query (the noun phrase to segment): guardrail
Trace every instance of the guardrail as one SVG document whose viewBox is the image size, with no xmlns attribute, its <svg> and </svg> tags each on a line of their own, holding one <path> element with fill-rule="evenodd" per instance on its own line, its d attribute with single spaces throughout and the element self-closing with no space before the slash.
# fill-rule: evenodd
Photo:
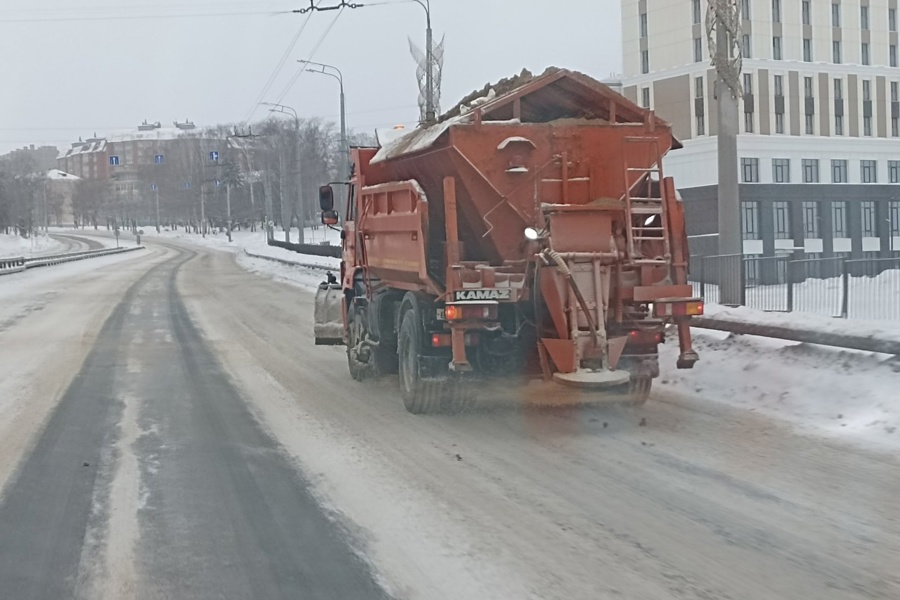
<svg viewBox="0 0 900 600">
<path fill-rule="evenodd" d="M 26 258 L 19 256 L 21 257 L 14 257 L 0 258 L 0 275 L 18 272 L 22 271 L 26 269 Z"/>
<path fill-rule="evenodd" d="M 272 239 L 268 239 L 268 245 L 287 249 L 298 253 L 310 255 L 337 258 L 342 257 L 342 247 L 324 244 L 320 245 L 306 244 L 297 244 L 279 241 Z"/>
<path fill-rule="evenodd" d="M 243 251 L 247 256 L 279 263 L 289 266 L 293 266 L 322 271 L 339 271 L 339 268 L 331 267 L 324 265 L 320 265 L 304 263 L 301 263 L 284 259 L 251 253 L 245 250 Z"/>
<path fill-rule="evenodd" d="M 0 259 L 0 275 L 4 275 L 23 271 L 27 269 L 55 265 L 80 260 L 129 252 L 145 248 L 143 246 L 125 248 L 114 248 L 104 249 L 29 258 L 21 257 L 4 258 Z"/>
</svg>

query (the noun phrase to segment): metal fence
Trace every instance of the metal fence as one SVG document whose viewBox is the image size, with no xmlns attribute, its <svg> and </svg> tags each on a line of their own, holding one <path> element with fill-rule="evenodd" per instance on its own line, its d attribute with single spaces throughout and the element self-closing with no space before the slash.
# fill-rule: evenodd
<svg viewBox="0 0 900 600">
<path fill-rule="evenodd" d="M 860 259 L 848 259 L 840 257 L 793 260 L 788 257 L 766 257 L 742 255 L 691 256 L 689 279 L 696 295 L 711 303 L 745 306 L 765 311 L 806 312 L 836 317 L 882 320 L 900 320 L 900 258 Z"/>
</svg>

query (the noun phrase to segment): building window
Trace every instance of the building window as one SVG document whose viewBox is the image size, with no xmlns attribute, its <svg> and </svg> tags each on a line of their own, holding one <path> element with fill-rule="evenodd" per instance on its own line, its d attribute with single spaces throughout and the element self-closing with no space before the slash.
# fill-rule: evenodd
<svg viewBox="0 0 900 600">
<path fill-rule="evenodd" d="M 782 201 L 773 201 L 774 223 L 774 239 L 791 239 L 792 237 L 790 230 L 790 216 L 789 203 Z"/>
<path fill-rule="evenodd" d="M 869 44 L 864 41 L 861 45 L 861 60 L 863 65 L 870 65 L 870 59 Z"/>
<path fill-rule="evenodd" d="M 692 20 L 693 24 L 701 24 L 701 0 L 692 0 Z"/>
<path fill-rule="evenodd" d="M 747 201 L 741 203 L 742 213 L 742 235 L 744 240 L 756 240 L 760 239 L 759 232 L 759 203 L 755 201 Z"/>
<path fill-rule="evenodd" d="M 645 74 L 649 73 L 650 68 L 649 67 L 649 50 L 641 50 L 641 73 Z"/>
<path fill-rule="evenodd" d="M 803 60 L 806 62 L 812 62 L 812 40 L 808 38 L 803 38 Z"/>
<path fill-rule="evenodd" d="M 741 3 L 742 19 L 746 20 L 750 20 L 751 18 L 750 6 L 750 2 L 745 0 L 745 1 Z"/>
<path fill-rule="evenodd" d="M 648 38 L 648 17 L 647 13 L 641 13 L 639 18 L 640 38 Z"/>
<path fill-rule="evenodd" d="M 782 60 L 782 38 L 779 36 L 775 36 L 773 39 L 773 60 Z"/>
<path fill-rule="evenodd" d="M 772 0 L 772 18 L 773 22 L 777 23 L 781 23 L 781 0 Z"/>
<path fill-rule="evenodd" d="M 776 183 L 790 183 L 790 160 L 783 158 L 776 158 L 772 160 L 773 176 L 773 181 Z"/>
<path fill-rule="evenodd" d="M 848 183 L 848 161 L 843 159 L 831 160 L 832 170 L 832 183 Z"/>
<path fill-rule="evenodd" d="M 752 73 L 746 73 L 746 71 L 743 75 L 743 88 L 744 94 L 753 95 L 753 80 Z"/>
<path fill-rule="evenodd" d="M 832 228 L 832 238 L 847 238 L 847 203 L 842 201 L 840 202 L 831 202 Z"/>
<path fill-rule="evenodd" d="M 841 56 L 841 41 L 833 41 L 833 62 L 836 64 L 841 64 L 842 61 Z"/>
<path fill-rule="evenodd" d="M 695 123 L 697 135 L 705 135 L 705 114 L 701 112 L 695 115 Z M 695 99 L 704 99 L 704 80 L 703 76 L 695 77 Z"/>
<path fill-rule="evenodd" d="M 742 176 L 742 181 L 745 183 L 759 183 L 759 158 L 741 158 Z"/>
<path fill-rule="evenodd" d="M 878 237 L 877 229 L 876 206 L 874 201 L 864 201 L 860 203 L 862 216 L 862 231 L 863 237 Z"/>
<path fill-rule="evenodd" d="M 811 17 L 810 0 L 802 0 L 801 7 L 802 17 L 802 21 L 803 25 L 811 25 Z"/>
<path fill-rule="evenodd" d="M 693 41 L 694 62 L 702 62 L 703 58 L 702 43 L 702 38 L 696 37 Z"/>
<path fill-rule="evenodd" d="M 741 50 L 743 58 L 752 58 L 751 49 L 751 36 L 747 34 L 742 34 L 742 41 Z"/>
<path fill-rule="evenodd" d="M 841 27 L 841 18 L 840 3 L 832 3 L 832 26 L 836 28 Z"/>
<path fill-rule="evenodd" d="M 808 135 L 814 135 L 814 115 L 810 114 L 805 114 L 805 133 Z"/>
<path fill-rule="evenodd" d="M 891 103 L 897 103 L 899 94 L 898 93 L 900 85 L 895 81 L 890 83 L 891 95 Z M 900 120 L 896 117 L 892 116 L 891 122 L 892 134 L 893 137 L 900 137 Z"/>
<path fill-rule="evenodd" d="M 783 113 L 775 113 L 775 132 L 778 134 L 783 134 L 785 130 L 784 115 Z"/>
<path fill-rule="evenodd" d="M 774 96 L 784 96 L 783 87 L 783 75 L 774 75 Z"/>
<path fill-rule="evenodd" d="M 869 30 L 869 7 L 864 4 L 861 8 L 861 16 L 860 21 L 862 30 Z"/>
<path fill-rule="evenodd" d="M 804 77 L 804 92 L 805 98 L 814 98 L 814 81 L 812 77 Z"/>
<path fill-rule="evenodd" d="M 890 201 L 889 205 L 890 233 L 890 237 L 900 237 L 900 201 Z M 897 252 L 898 247 L 895 245 L 893 249 Z"/>
<path fill-rule="evenodd" d="M 897 46 L 892 43 L 889 47 L 889 65 L 892 67 L 897 67 L 898 63 Z"/>
<path fill-rule="evenodd" d="M 897 10 L 894 8 L 889 8 L 888 13 L 888 24 L 890 32 L 897 32 Z"/>
<path fill-rule="evenodd" d="M 843 99 L 842 92 L 843 88 L 841 79 L 834 79 L 834 98 L 836 107 L 835 124 L 835 135 L 844 135 L 844 123 L 843 114 L 838 114 L 837 107 L 843 108 Z"/>
<path fill-rule="evenodd" d="M 900 183 L 900 160 L 889 160 L 888 165 L 889 183 Z"/>
<path fill-rule="evenodd" d="M 863 122 L 864 136 L 870 137 L 873 135 L 872 130 L 872 118 L 870 114 L 869 116 L 863 116 Z M 871 102 L 871 81 L 867 80 L 863 80 L 863 102 Z"/>
<path fill-rule="evenodd" d="M 803 175 L 803 183 L 819 183 L 819 159 L 802 159 Z"/>
<path fill-rule="evenodd" d="M 650 108 L 650 87 L 643 87 L 641 91 L 642 105 L 643 108 L 648 109 Z"/>
<path fill-rule="evenodd" d="M 802 204 L 803 226 L 805 239 L 814 239 L 819 238 L 819 210 L 818 203 L 813 201 L 804 201 Z"/>
<path fill-rule="evenodd" d="M 861 160 L 860 162 L 861 172 L 861 183 L 877 183 L 877 162 L 874 160 Z"/>
<path fill-rule="evenodd" d="M 752 112 L 744 112 L 744 125 L 745 133 L 754 133 L 754 116 Z"/>
</svg>

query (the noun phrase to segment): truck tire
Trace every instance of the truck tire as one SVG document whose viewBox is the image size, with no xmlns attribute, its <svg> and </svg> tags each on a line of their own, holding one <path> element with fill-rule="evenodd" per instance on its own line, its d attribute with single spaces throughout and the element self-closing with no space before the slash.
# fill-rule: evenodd
<svg viewBox="0 0 900 600">
<path fill-rule="evenodd" d="M 407 310 L 403 316 L 398 336 L 399 382 L 401 393 L 406 410 L 413 414 L 425 414 L 433 412 L 440 408 L 440 383 L 421 379 L 419 375 L 419 359 L 422 346 L 422 332 L 414 310 Z"/>
<path fill-rule="evenodd" d="M 632 375 L 631 379 L 628 385 L 627 396 L 627 402 L 633 406 L 642 406 L 648 401 L 652 385 L 653 378 L 647 375 Z"/>
<path fill-rule="evenodd" d="M 373 371 L 369 361 L 365 361 L 361 360 L 360 355 L 361 351 L 366 351 L 371 352 L 371 350 L 363 350 L 362 342 L 366 339 L 366 319 L 365 308 L 352 304 L 350 308 L 347 350 L 348 367 L 352 378 L 357 381 L 362 381 L 370 377 Z"/>
</svg>

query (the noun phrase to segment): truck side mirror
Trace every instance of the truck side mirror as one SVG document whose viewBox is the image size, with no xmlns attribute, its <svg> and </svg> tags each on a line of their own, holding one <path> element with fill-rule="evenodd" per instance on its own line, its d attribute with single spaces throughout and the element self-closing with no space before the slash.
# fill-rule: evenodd
<svg viewBox="0 0 900 600">
<path fill-rule="evenodd" d="M 339 221 L 339 216 L 337 211 L 331 210 L 323 210 L 321 214 L 321 219 L 323 224 L 330 226 L 337 225 Z"/>
<path fill-rule="evenodd" d="M 319 195 L 320 209 L 324 212 L 333 211 L 334 205 L 334 195 L 333 190 L 330 185 L 326 185 L 319 188 Z"/>
</svg>

